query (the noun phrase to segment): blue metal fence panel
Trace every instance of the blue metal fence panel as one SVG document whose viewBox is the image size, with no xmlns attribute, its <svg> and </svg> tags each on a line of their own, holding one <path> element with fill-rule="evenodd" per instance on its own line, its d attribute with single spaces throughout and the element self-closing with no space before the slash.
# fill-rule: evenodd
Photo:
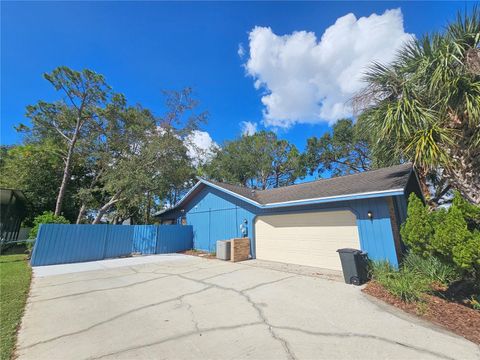
<svg viewBox="0 0 480 360">
<path fill-rule="evenodd" d="M 107 225 L 97 225 L 93 226 L 83 225 L 51 224 L 40 225 L 39 231 L 32 255 L 31 263 L 35 266 L 43 265 L 89 261 L 102 259 L 104 255 L 107 229 Z"/>
<path fill-rule="evenodd" d="M 132 252 L 133 244 L 134 226 L 111 225 L 113 226 L 108 226 L 107 237 L 105 248 L 104 258 L 112 258 L 122 256 L 129 256 Z"/>
<path fill-rule="evenodd" d="M 81 225 L 59 224 L 45 224 L 40 226 L 39 232 L 33 249 L 31 261 L 32 266 L 36 266 L 78 262 L 92 261 L 121 256 L 127 256 L 134 252 L 139 252 L 143 254 L 168 253 L 191 249 L 193 234 L 191 226 L 177 225 L 139 225 L 131 226 L 109 225 Z"/>
<path fill-rule="evenodd" d="M 134 225 L 133 252 L 137 253 L 148 254 L 155 254 L 157 239 L 157 230 L 159 226 L 153 225 Z"/>
<path fill-rule="evenodd" d="M 193 249 L 193 227 L 186 225 L 167 225 L 158 227 L 157 239 L 156 254 L 167 253 L 172 253 L 189 249 Z"/>
</svg>

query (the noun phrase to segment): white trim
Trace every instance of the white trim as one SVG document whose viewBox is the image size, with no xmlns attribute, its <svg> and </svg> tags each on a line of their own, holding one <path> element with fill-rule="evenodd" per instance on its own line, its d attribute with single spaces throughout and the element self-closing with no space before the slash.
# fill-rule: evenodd
<svg viewBox="0 0 480 360">
<path fill-rule="evenodd" d="M 262 205 L 267 207 L 270 206 L 277 205 L 290 204 L 302 202 L 306 202 L 324 200 L 339 198 L 344 198 L 360 196 L 371 195 L 382 194 L 386 194 L 394 192 L 404 192 L 404 189 L 400 188 L 396 189 L 393 189 L 380 191 L 376 191 L 359 193 L 340 195 L 331 196 L 315 198 L 311 198 L 298 200 L 294 200 L 282 202 L 269 203 Z"/>
<path fill-rule="evenodd" d="M 214 184 L 202 179 L 200 181 L 212 187 L 227 193 L 233 196 L 241 199 L 244 201 L 256 206 L 261 207 L 262 207 L 266 206 L 255 201 L 237 193 Z"/>
<path fill-rule="evenodd" d="M 405 192 L 405 188 L 400 188 L 387 190 L 358 193 L 323 197 L 288 201 L 263 204 L 248 198 L 233 191 L 229 190 L 203 179 L 200 179 L 177 204 L 156 214 L 157 216 L 167 211 L 173 210 L 178 207 L 187 199 L 190 194 L 202 184 L 209 186 L 246 202 L 259 208 L 265 209 L 285 206 L 307 204 L 337 199 L 348 200 L 352 200 L 361 196 L 380 195 L 386 195 L 390 194 L 394 195 Z"/>
</svg>

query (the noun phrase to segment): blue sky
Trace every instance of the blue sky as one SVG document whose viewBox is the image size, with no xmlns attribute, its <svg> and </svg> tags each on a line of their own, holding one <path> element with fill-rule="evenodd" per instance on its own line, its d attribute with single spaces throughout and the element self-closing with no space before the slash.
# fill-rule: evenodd
<svg viewBox="0 0 480 360">
<path fill-rule="evenodd" d="M 439 30 L 450 20 L 454 19 L 456 11 L 471 7 L 474 3 L 458 2 L 322 2 L 211 3 L 115 2 L 53 2 L 49 3 L 1 2 L 1 144 L 20 143 L 21 137 L 12 127 L 20 122 L 28 123 L 24 116 L 25 106 L 40 100 L 56 100 L 59 96 L 43 78 L 42 74 L 62 64 L 76 69 L 88 68 L 103 74 L 114 90 L 124 93 L 130 103 L 140 103 L 158 114 L 162 112 L 161 89 L 179 89 L 185 86 L 193 87 L 202 109 L 209 112 L 209 122 L 203 127 L 217 143 L 241 135 L 241 122 L 248 121 L 262 128 L 266 124 L 277 130 L 280 136 L 290 140 L 303 150 L 307 136 L 322 134 L 330 126 L 321 116 L 304 120 L 319 109 L 313 108 L 318 99 L 313 96 L 312 103 L 300 105 L 294 102 L 286 109 L 282 107 L 297 90 L 283 86 L 301 71 L 306 80 L 315 75 L 316 66 L 306 67 L 310 72 L 304 72 L 301 60 L 295 59 L 284 68 L 270 68 L 265 58 L 257 58 L 259 66 L 243 67 L 252 56 L 250 52 L 252 29 L 259 27 L 258 35 L 268 35 L 281 42 L 296 31 L 305 31 L 314 33 L 318 42 L 326 29 L 351 12 L 358 18 L 367 17 L 374 13 L 380 15 L 389 9 L 401 9 L 404 32 L 418 37 L 427 32 Z M 267 109 L 261 100 L 273 91 L 281 101 Z M 272 51 L 270 42 L 257 40 L 257 45 L 268 51 Z M 323 79 L 319 75 L 312 91 L 322 90 Z M 279 127 L 275 121 L 276 115 L 286 117 Z M 238 53 L 240 43 L 246 52 L 241 58 Z M 253 86 L 256 79 L 264 83 L 257 89 Z M 301 85 L 298 91 L 308 91 L 309 87 Z M 265 123 L 265 109 L 271 113 Z M 292 67 L 301 68 L 293 71 L 287 76 Z M 249 68 L 251 76 L 245 75 Z M 286 74 L 284 79 L 278 74 Z"/>
</svg>

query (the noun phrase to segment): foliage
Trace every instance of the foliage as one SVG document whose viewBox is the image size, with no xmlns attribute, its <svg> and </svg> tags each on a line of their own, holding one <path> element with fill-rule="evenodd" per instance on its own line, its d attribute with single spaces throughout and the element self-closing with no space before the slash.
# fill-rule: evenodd
<svg viewBox="0 0 480 360">
<path fill-rule="evenodd" d="M 31 269 L 26 260 L 26 255 L 2 255 L 0 258 L 0 306 L 0 359 L 7 360 L 12 358 L 16 340 L 16 333 L 21 320 L 29 290 L 31 275 Z"/>
<path fill-rule="evenodd" d="M 69 224 L 70 222 L 62 216 L 57 216 L 51 211 L 45 211 L 43 214 L 39 215 L 34 219 L 33 223 L 34 227 L 31 230 L 29 234 L 29 238 L 32 239 L 36 239 L 37 237 L 38 231 L 41 224 Z"/>
<path fill-rule="evenodd" d="M 430 241 L 432 250 L 447 259 L 452 258 L 454 247 L 468 240 L 471 235 L 467 228 L 467 225 L 462 213 L 456 206 L 451 206 L 446 214 L 442 217 L 443 221 L 433 222 L 434 230 L 434 234 Z"/>
<path fill-rule="evenodd" d="M 470 231 L 472 231 L 475 229 L 480 229 L 480 206 L 477 206 L 467 201 L 457 192 L 454 192 L 453 204 L 461 211 L 464 218 Z"/>
<path fill-rule="evenodd" d="M 427 292 L 430 288 L 428 279 L 409 269 L 403 267 L 399 270 L 397 270 L 391 266 L 388 262 L 373 262 L 371 268 L 372 278 L 378 282 L 388 290 L 392 294 L 407 302 L 410 302 L 422 300 L 423 294 Z"/>
<path fill-rule="evenodd" d="M 305 175 L 305 169 L 301 155 L 297 148 L 292 144 L 285 140 L 278 139 L 276 134 L 272 132 L 262 131 L 249 136 L 243 136 L 236 140 L 228 142 L 221 148 L 217 149 L 212 161 L 203 168 L 203 172 L 210 178 L 221 181 L 225 181 L 255 188 L 263 189 L 288 185 L 292 184 L 297 178 Z"/>
<path fill-rule="evenodd" d="M 480 311 L 480 295 L 472 295 L 469 301 L 473 309 Z"/>
<path fill-rule="evenodd" d="M 22 190 L 26 197 L 27 201 L 27 216 L 24 222 L 27 226 L 31 225 L 35 217 L 45 211 L 54 209 L 59 185 L 62 175 L 61 169 L 63 165 L 59 146 L 53 142 L 47 140 L 40 142 L 29 142 L 25 144 L 13 146 L 7 149 L 2 155 L 2 160 L 0 163 L 0 171 L 2 175 L 0 178 L 0 186 L 2 187 Z M 63 212 L 66 218 L 73 220 L 76 215 L 76 203 L 73 197 L 78 186 L 75 180 L 71 182 L 73 186 L 65 194 L 67 200 L 64 205 Z M 76 178 L 81 169 L 75 167 L 72 171 L 72 176 Z"/>
<path fill-rule="evenodd" d="M 444 263 L 438 258 L 433 256 L 429 256 L 425 258 L 410 251 L 403 260 L 402 266 L 407 268 L 412 272 L 427 279 L 431 283 L 438 283 L 444 286 L 447 286 L 451 283 L 459 278 L 459 274 L 457 270 L 454 266 Z"/>
<path fill-rule="evenodd" d="M 374 146 L 384 148 L 387 143 L 392 156 L 411 161 L 418 167 L 425 194 L 428 193 L 426 183 L 429 172 L 441 169 L 440 174 L 469 201 L 480 204 L 480 27 L 480 13 L 475 7 L 470 15 L 458 16 L 456 21 L 448 25 L 443 33 L 436 33 L 408 43 L 390 65 L 373 64 L 366 75 L 367 87 L 355 99 L 356 107 L 366 110 L 362 119 L 375 140 Z"/>
<path fill-rule="evenodd" d="M 401 226 L 401 233 L 402 239 L 405 243 L 414 253 L 426 256 L 430 253 L 430 243 L 433 236 L 434 232 L 431 216 L 429 210 L 413 192 L 408 198 L 407 221 Z"/>
<path fill-rule="evenodd" d="M 370 149 L 369 139 L 351 119 L 340 119 L 337 123 L 333 125 L 331 132 L 326 132 L 320 138 L 314 137 L 307 138 L 307 148 L 304 155 L 305 162 L 312 176 L 316 171 L 320 175 L 326 172 L 331 172 L 333 176 L 340 176 L 367 170 L 371 169 L 372 165 L 372 159 Z"/>
<path fill-rule="evenodd" d="M 460 194 L 456 193 L 452 206 L 447 210 L 430 211 L 414 194 L 410 195 L 408 209 L 408 215 L 406 223 L 402 225 L 401 232 L 403 240 L 413 253 L 425 258 L 432 256 L 438 257 L 442 262 L 453 266 L 469 275 L 480 276 L 480 229 L 476 228 L 469 230 L 467 220 L 477 215 L 477 209 L 472 209 L 472 205 L 459 198 Z"/>
<path fill-rule="evenodd" d="M 106 83 L 103 76 L 87 69 L 80 71 L 76 71 L 62 65 L 49 73 L 44 74 L 44 78 L 58 91 L 61 91 L 64 96 L 61 100 L 54 102 L 39 101 L 37 104 L 28 106 L 26 116 L 31 120 L 32 128 L 22 125 L 18 128 L 28 132 L 31 138 L 40 141 L 49 140 L 61 145 L 61 152 L 63 160 L 62 180 L 58 191 L 55 208 L 55 215 L 60 215 L 68 185 L 71 179 L 71 173 L 75 156 L 82 147 L 90 143 L 92 134 L 95 134 L 101 120 L 99 109 L 109 100 L 110 88 Z"/>
<path fill-rule="evenodd" d="M 206 120 L 207 113 L 197 111 L 198 102 L 192 98 L 192 91 L 189 87 L 179 91 L 165 91 L 165 113 L 158 117 L 140 105 L 130 106 L 123 95 L 113 93 L 103 76 L 88 69 L 77 71 L 64 67 L 59 67 L 44 76 L 63 96 L 60 100 L 53 102 L 40 101 L 36 104 L 27 107 L 27 114 L 32 124 L 31 128 L 20 124 L 17 129 L 26 133 L 24 145 L 9 149 L 1 148 L 0 169 L 8 175 L 1 180 L 3 185 L 24 190 L 30 204 L 28 223 L 44 211 L 55 209 L 55 215 L 65 215 L 70 221 L 99 223 L 106 216 L 116 223 L 131 217 L 140 222 L 149 222 L 151 214 L 165 203 L 173 203 L 191 185 L 196 174 L 185 144 L 190 133 Z"/>
<path fill-rule="evenodd" d="M 175 197 L 192 183 L 196 172 L 188 155 L 184 139 L 189 135 L 189 129 L 195 129 L 205 118 L 203 113 L 195 113 L 196 102 L 190 98 L 190 91 L 185 90 L 181 92 L 169 92 L 166 100 L 167 112 L 162 118 L 156 118 L 148 111 L 138 106 L 128 107 L 124 99 L 119 99 L 117 103 L 108 106 L 103 113 L 104 125 L 94 143 L 91 174 L 95 174 L 90 187 L 91 199 L 100 199 L 97 213 L 93 223 L 98 223 L 106 213 L 115 207 L 120 211 L 115 216 L 140 215 L 129 212 L 146 206 L 144 221 L 148 221 L 154 198 L 161 200 Z M 90 199 L 85 197 L 85 202 Z"/>
</svg>

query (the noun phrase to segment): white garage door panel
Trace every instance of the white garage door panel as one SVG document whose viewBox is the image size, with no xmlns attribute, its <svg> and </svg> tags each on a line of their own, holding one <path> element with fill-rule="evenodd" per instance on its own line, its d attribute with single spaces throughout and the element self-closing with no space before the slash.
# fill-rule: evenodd
<svg viewBox="0 0 480 360">
<path fill-rule="evenodd" d="M 341 270 L 341 264 L 336 250 L 340 248 L 360 248 L 358 232 L 355 215 L 348 211 L 332 211 L 330 212 L 309 212 L 294 214 L 287 214 L 260 216 L 256 219 L 255 226 L 256 258 L 259 259 L 320 267 L 330 269 Z"/>
</svg>

